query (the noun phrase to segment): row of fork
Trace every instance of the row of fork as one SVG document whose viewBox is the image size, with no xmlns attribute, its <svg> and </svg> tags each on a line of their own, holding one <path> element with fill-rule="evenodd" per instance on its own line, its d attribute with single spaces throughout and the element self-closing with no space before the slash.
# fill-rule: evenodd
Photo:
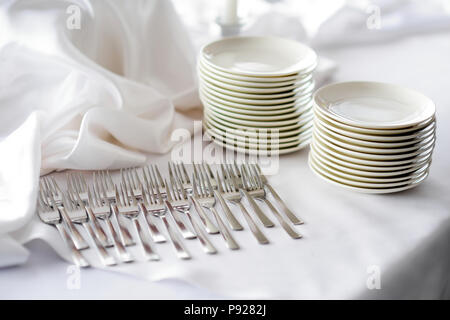
<svg viewBox="0 0 450 320">
<path fill-rule="evenodd" d="M 105 248 L 113 246 L 121 261 L 130 262 L 134 260 L 125 247 L 134 243 L 130 234 L 119 217 L 128 218 L 143 249 L 144 256 L 150 260 L 159 260 L 159 256 L 156 252 L 153 243 L 165 242 L 166 238 L 153 221 L 155 217 L 161 219 L 179 258 L 188 260 L 191 256 L 179 236 L 176 228 L 172 226 L 166 215 L 168 211 L 184 239 L 198 239 L 204 251 L 211 254 L 218 252 L 204 231 L 210 234 L 220 233 L 229 249 L 236 250 L 239 246 L 229 229 L 228 225 L 234 230 L 243 230 L 243 227 L 230 209 L 228 203 L 238 206 L 249 228 L 259 243 L 265 244 L 270 242 L 241 201 L 245 198 L 252 208 L 257 217 L 265 227 L 273 227 L 273 223 L 261 209 L 255 200 L 265 203 L 273 213 L 283 229 L 294 239 L 302 237 L 284 219 L 281 213 L 266 197 L 265 185 L 293 224 L 302 223 L 285 205 L 269 184 L 267 179 L 256 164 L 221 164 L 220 171 L 213 172 L 209 164 L 194 164 L 191 177 L 183 163 L 169 163 L 169 182 L 162 178 L 157 166 L 148 166 L 141 169 L 141 176 L 135 168 L 121 170 L 121 181 L 118 185 L 114 183 L 108 171 L 94 172 L 92 190 L 81 174 L 71 174 L 67 176 L 68 185 L 66 194 L 61 191 L 52 177 L 41 179 L 41 191 L 38 201 L 38 210 L 43 221 L 55 225 L 70 248 L 75 261 L 80 265 L 85 265 L 86 261 L 80 258 L 80 251 L 88 246 L 74 224 L 79 224 L 83 227 L 105 265 L 115 265 L 115 261 Z M 226 218 L 226 224 L 215 207 L 216 201 L 220 203 Z M 56 220 L 46 219 L 46 212 L 52 212 L 63 219 Z M 194 217 L 190 210 L 192 203 L 198 215 Z M 104 221 L 107 231 L 106 233 L 97 219 Z M 141 212 L 146 222 L 143 226 L 139 219 Z M 206 211 L 211 212 L 217 226 L 212 221 Z M 65 222 L 69 232 L 62 228 L 61 220 Z M 150 238 L 146 237 L 145 229 L 149 230 Z M 190 225 L 182 218 L 187 217 Z M 200 218 L 201 224 L 196 220 Z"/>
</svg>

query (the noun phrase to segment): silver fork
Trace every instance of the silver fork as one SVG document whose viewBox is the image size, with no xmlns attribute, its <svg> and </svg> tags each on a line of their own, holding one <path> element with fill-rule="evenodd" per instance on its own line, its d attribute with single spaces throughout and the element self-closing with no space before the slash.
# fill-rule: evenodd
<svg viewBox="0 0 450 320">
<path fill-rule="evenodd" d="M 43 193 L 43 196 L 47 203 L 52 203 L 55 209 L 62 204 L 62 197 L 63 195 L 61 191 L 54 178 L 54 177 L 49 178 L 45 177 L 40 180 L 40 189 Z M 72 236 L 75 247 L 79 250 L 90 248 L 87 242 L 75 226 L 64 210 L 60 210 L 61 215 L 68 228 L 70 233 Z M 56 200 L 56 196 L 60 198 L 59 204 Z"/>
<path fill-rule="evenodd" d="M 225 166 L 229 179 L 235 182 L 235 183 L 239 188 L 245 196 L 251 206 L 259 219 L 265 227 L 273 227 L 274 223 L 268 218 L 259 206 L 254 199 L 255 196 L 259 196 L 261 192 L 258 190 L 249 190 L 248 182 L 242 175 L 241 171 L 243 167 L 241 166 L 241 170 L 237 167 L 236 162 L 234 168 L 231 165 Z"/>
<path fill-rule="evenodd" d="M 188 216 L 188 218 L 192 225 L 195 231 L 204 251 L 209 254 L 213 254 L 218 253 L 216 249 L 207 237 L 203 230 L 192 217 L 190 211 L 190 203 L 188 199 L 187 194 L 183 187 L 183 185 L 177 175 L 175 175 L 175 180 L 171 179 L 171 182 L 167 185 L 167 199 L 170 204 L 177 210 Z"/>
<path fill-rule="evenodd" d="M 256 168 L 263 183 L 267 188 L 275 199 L 286 215 L 291 221 L 293 223 L 296 225 L 303 224 L 304 222 L 303 220 L 299 218 L 289 209 L 285 203 L 274 189 L 270 184 L 267 178 L 262 172 L 261 168 L 258 164 L 254 164 L 255 168 Z"/>
<path fill-rule="evenodd" d="M 263 184 L 256 169 L 252 165 L 244 164 L 241 171 L 244 179 L 247 181 L 248 185 L 249 192 L 254 194 L 255 198 L 265 203 L 274 214 L 277 219 L 282 227 L 291 238 L 296 239 L 302 238 L 302 235 L 293 229 L 285 220 L 278 210 L 273 206 L 271 202 L 267 200 Z"/>
<path fill-rule="evenodd" d="M 229 207 L 225 200 L 220 192 L 219 191 L 216 195 L 216 196 L 221 206 L 230 225 L 233 230 L 238 231 L 243 230 L 243 227 L 236 218 Z M 205 162 L 203 162 L 203 166 L 207 176 L 213 188 L 217 189 L 218 188 L 218 184 L 209 164 Z M 194 166 L 194 171 L 195 169 L 195 164 Z"/>
<path fill-rule="evenodd" d="M 196 170 L 192 176 L 193 186 L 193 195 L 192 199 L 194 203 L 198 203 L 199 207 L 202 207 L 206 208 L 212 212 L 216 220 L 220 230 L 220 234 L 221 234 L 228 248 L 232 250 L 236 250 L 239 249 L 239 245 L 235 240 L 228 229 L 215 208 L 215 203 L 216 203 L 214 195 L 218 193 L 213 189 L 210 181 L 208 176 L 203 174 L 204 173 L 200 171 L 201 178 Z"/>
<path fill-rule="evenodd" d="M 85 208 L 93 215 L 97 218 L 104 220 L 110 233 L 112 237 L 114 246 L 118 255 L 123 262 L 131 262 L 134 260 L 130 254 L 128 253 L 119 236 L 116 232 L 114 227 L 110 218 L 111 214 L 111 209 L 109 203 L 107 199 L 102 199 L 95 187 L 91 193 L 89 186 L 87 191 L 88 199 L 88 206 Z"/>
<path fill-rule="evenodd" d="M 154 250 L 149 242 L 147 241 L 144 233 L 138 218 L 140 211 L 135 197 L 132 189 L 122 183 L 120 185 L 120 193 L 115 185 L 116 201 L 116 205 L 120 214 L 131 220 L 132 223 L 143 247 L 144 251 L 144 255 L 146 259 L 153 260 L 159 260 L 159 256 Z"/>
<path fill-rule="evenodd" d="M 182 184 L 183 187 L 186 192 L 191 192 L 192 190 L 192 184 L 191 182 L 185 166 L 183 162 L 178 163 L 172 162 L 171 162 L 173 169 L 174 173 L 179 179 Z"/>
<path fill-rule="evenodd" d="M 72 222 L 77 223 L 82 225 L 92 240 L 93 240 L 97 250 L 101 261 L 104 265 L 109 266 L 115 265 L 116 263 L 115 259 L 107 252 L 105 248 L 98 239 L 91 226 L 88 222 L 88 217 L 84 203 L 77 192 L 73 190 L 68 190 L 67 197 L 63 194 L 63 199 L 64 210 L 67 214 Z"/>
<path fill-rule="evenodd" d="M 192 231 L 189 228 L 181 219 L 179 215 L 175 212 L 170 212 L 182 234 L 185 239 L 192 239 L 196 238 L 196 234 Z M 177 212 L 182 212 L 190 207 L 189 201 L 184 199 L 176 200 L 172 199 L 170 202 Z M 170 161 L 168 164 L 169 176 L 172 185 L 174 185 L 175 180 L 172 170 Z M 167 198 L 169 194 L 168 185 L 164 179 L 164 184 L 166 188 Z M 182 191 L 185 196 L 186 193 L 183 187 L 181 191 Z M 187 198 L 188 197 L 182 197 Z"/>
<path fill-rule="evenodd" d="M 148 172 L 149 183 L 143 187 L 143 195 L 144 203 L 149 205 L 152 209 L 150 211 L 153 215 L 161 219 L 163 222 L 169 235 L 171 241 L 176 251 L 177 255 L 180 259 L 190 259 L 191 257 L 189 253 L 185 247 L 183 243 L 179 238 L 177 233 L 172 227 L 166 216 L 167 211 L 166 206 L 169 210 L 174 211 L 173 207 L 172 207 L 168 201 L 164 201 L 161 193 L 161 189 L 154 170 Z"/>
<path fill-rule="evenodd" d="M 99 171 L 93 173 L 93 181 L 95 189 L 98 194 L 111 209 L 111 214 L 113 218 L 117 223 L 118 227 L 118 234 L 123 246 L 130 246 L 135 244 L 127 227 L 123 225 L 118 215 L 118 211 L 116 205 L 114 204 L 115 196 L 115 191 L 114 187 L 115 185 L 109 172 L 110 171 Z"/>
<path fill-rule="evenodd" d="M 80 197 L 82 201 L 88 202 L 88 187 L 86 182 L 80 174 L 71 173 L 67 175 L 67 184 L 68 190 L 73 190 Z M 89 219 L 92 223 L 96 236 L 102 244 L 104 246 L 109 247 L 113 246 L 113 242 L 110 240 L 100 224 L 90 208 L 86 206 L 86 210 Z"/>
<path fill-rule="evenodd" d="M 88 261 L 84 257 L 81 252 L 77 249 L 73 240 L 67 231 L 63 226 L 60 212 L 53 197 L 51 197 L 51 201 L 52 205 L 47 202 L 45 198 L 44 192 L 41 188 L 38 195 L 38 200 L 37 207 L 38 215 L 43 222 L 50 225 L 54 225 L 59 232 L 63 240 L 70 250 L 72 258 L 75 264 L 80 267 L 89 267 L 90 265 Z"/>
<path fill-rule="evenodd" d="M 236 181 L 227 176 L 225 171 L 223 167 L 222 168 L 223 180 L 222 182 L 218 172 L 216 172 L 219 190 L 223 195 L 225 199 L 239 206 L 242 213 L 250 229 L 257 240 L 261 244 L 265 244 L 269 243 L 269 241 L 259 228 L 250 215 L 244 206 L 241 202 L 242 197 L 238 186 Z"/>
</svg>

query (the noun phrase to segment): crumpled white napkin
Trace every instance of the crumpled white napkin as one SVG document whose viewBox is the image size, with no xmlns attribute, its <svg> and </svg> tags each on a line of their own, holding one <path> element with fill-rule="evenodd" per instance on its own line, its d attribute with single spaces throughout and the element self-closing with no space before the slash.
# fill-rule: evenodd
<svg viewBox="0 0 450 320">
<path fill-rule="evenodd" d="M 26 250 L 8 250 L 12 241 L 6 234 L 19 229 L 26 224 L 34 213 L 38 175 L 57 169 L 96 169 L 128 167 L 146 163 L 145 153 L 167 153 L 176 142 L 171 140 L 171 134 L 176 127 L 193 131 L 192 121 L 200 104 L 197 96 L 195 72 L 195 53 L 188 36 L 170 1 L 158 0 L 134 1 L 48 1 L 12 0 L 3 2 L 0 6 L 0 141 L 0 267 L 22 262 L 26 256 Z"/>
</svg>

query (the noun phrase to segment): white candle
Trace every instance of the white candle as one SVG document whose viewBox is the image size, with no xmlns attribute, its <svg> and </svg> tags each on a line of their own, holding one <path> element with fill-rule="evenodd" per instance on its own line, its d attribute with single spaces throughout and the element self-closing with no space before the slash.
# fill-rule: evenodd
<svg viewBox="0 0 450 320">
<path fill-rule="evenodd" d="M 238 0 L 224 0 L 224 5 L 223 10 L 221 15 L 221 20 L 220 22 L 225 25 L 229 25 L 238 24 L 238 17 L 237 12 Z"/>
</svg>

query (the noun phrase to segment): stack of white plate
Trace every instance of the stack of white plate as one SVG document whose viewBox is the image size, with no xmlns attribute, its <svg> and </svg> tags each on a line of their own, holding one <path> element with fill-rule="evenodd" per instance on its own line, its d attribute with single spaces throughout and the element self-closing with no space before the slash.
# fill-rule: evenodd
<svg viewBox="0 0 450 320">
<path fill-rule="evenodd" d="M 430 99 L 415 91 L 394 85 L 370 82 L 346 82 L 326 86 L 318 90 L 314 96 L 314 110 L 315 114 L 313 136 L 309 158 L 310 169 L 320 177 L 330 182 L 353 190 L 370 193 L 386 193 L 402 191 L 416 186 L 424 180 L 428 174 L 435 141 L 435 105 Z"/>
<path fill-rule="evenodd" d="M 217 143 L 227 148 L 252 154 L 271 153 L 286 153 L 300 149 L 309 143 L 312 132 L 312 97 L 314 86 L 312 74 L 317 62 L 317 56 L 313 50 L 295 41 L 271 37 L 234 37 L 213 42 L 203 47 L 198 60 L 199 88 L 200 96 L 204 106 L 204 126 L 207 133 Z"/>
</svg>

